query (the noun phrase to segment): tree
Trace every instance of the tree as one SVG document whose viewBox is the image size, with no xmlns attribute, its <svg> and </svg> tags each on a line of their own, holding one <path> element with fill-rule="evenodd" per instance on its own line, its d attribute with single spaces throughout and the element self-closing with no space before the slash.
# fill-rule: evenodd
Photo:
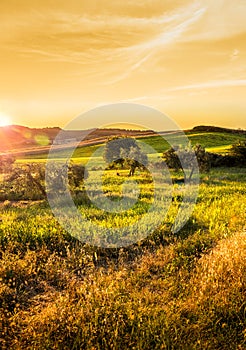
<svg viewBox="0 0 246 350">
<path fill-rule="evenodd" d="M 167 150 L 167 151 L 163 153 L 162 158 L 169 168 L 173 169 L 173 170 L 177 171 L 182 168 L 182 166 L 177 152 L 179 148 L 178 147 L 176 148 L 171 148 Z"/>
<path fill-rule="evenodd" d="M 135 139 L 124 136 L 120 137 L 116 136 L 114 136 L 107 141 L 104 153 L 104 157 L 105 161 L 109 164 L 114 164 L 112 165 L 120 164 L 122 167 L 124 163 L 124 159 L 121 156 L 121 149 L 125 150 L 129 152 L 131 147 L 138 147 L 138 146 Z"/>
<path fill-rule="evenodd" d="M 124 164 L 127 165 L 125 166 L 130 168 L 129 175 L 130 176 L 134 176 L 135 172 L 135 171 L 137 168 L 144 169 L 147 164 L 148 160 L 147 155 L 143 153 L 139 147 L 131 147 L 129 151 L 124 149 L 121 149 L 121 156 L 123 160 L 124 158 Z"/>
<path fill-rule="evenodd" d="M 180 147 L 172 148 L 165 152 L 164 152 L 162 157 L 166 164 L 172 169 L 177 171 L 181 169 L 185 170 L 190 168 L 189 180 L 190 180 L 194 171 L 194 154 L 198 163 L 199 169 L 202 172 L 209 172 L 211 166 L 210 161 L 209 155 L 201 145 L 197 144 L 192 149 L 191 145 L 185 148 Z M 186 174 L 184 171 L 184 176 L 186 179 Z"/>
<path fill-rule="evenodd" d="M 56 163 L 52 163 L 48 165 L 48 171 L 46 174 L 46 178 L 49 192 L 58 193 L 65 192 L 68 187 L 71 189 L 78 188 L 83 180 L 86 178 L 87 174 L 83 165 L 77 164 L 70 164 L 66 163 L 61 165 Z"/>
<path fill-rule="evenodd" d="M 117 165 L 124 166 L 130 169 L 129 176 L 133 176 L 135 172 L 136 168 L 141 168 L 147 165 L 147 157 L 142 151 L 134 138 L 126 137 L 113 137 L 107 141 L 104 154 L 104 158 L 107 163 L 112 167 L 116 167 Z"/>
</svg>

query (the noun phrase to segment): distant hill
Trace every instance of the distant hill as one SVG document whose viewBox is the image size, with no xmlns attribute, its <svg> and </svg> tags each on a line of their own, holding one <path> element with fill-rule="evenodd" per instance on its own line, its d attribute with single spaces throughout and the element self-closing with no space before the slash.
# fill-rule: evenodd
<svg viewBox="0 0 246 350">
<path fill-rule="evenodd" d="M 246 130 L 240 129 L 232 129 L 220 127 L 212 126 L 199 125 L 201 126 L 195 126 L 192 130 L 192 131 L 197 132 L 217 132 L 224 133 L 224 132 L 228 133 L 237 134 L 246 134 Z"/>
<path fill-rule="evenodd" d="M 4 153 L 10 151 L 17 153 L 21 152 L 38 154 L 44 150 L 48 151 L 49 147 L 54 141 L 58 134 L 62 129 L 58 127 L 44 128 L 32 128 L 16 125 L 11 125 L 13 126 L 0 127 L 0 152 Z M 56 145 L 69 143 L 74 143 L 83 139 L 83 145 L 99 144 L 105 142 L 108 137 L 126 135 L 141 138 L 141 137 L 158 136 L 157 133 L 151 130 L 131 130 L 112 128 L 113 129 L 106 128 L 102 129 L 78 130 L 71 130 L 63 131 L 62 136 L 56 139 Z M 233 129 L 211 126 L 199 125 L 190 130 L 185 130 L 188 136 L 193 138 L 197 135 L 192 135 L 190 134 L 203 133 L 203 134 L 210 133 L 221 133 L 225 133 L 235 138 L 239 134 L 243 136 L 246 135 L 246 130 Z M 164 134 L 167 132 L 158 132 L 158 134 Z M 231 145 L 231 140 L 227 140 Z M 208 141 L 205 146 L 208 146 Z"/>
<path fill-rule="evenodd" d="M 57 127 L 51 128 L 42 128 L 44 129 L 30 128 L 26 127 L 17 125 L 11 125 L 13 126 L 0 127 L 0 137 L 1 141 L 0 146 L 0 151 L 6 151 L 10 150 L 37 146 L 38 145 L 43 146 L 51 144 L 54 139 L 58 133 L 61 129 Z"/>
<path fill-rule="evenodd" d="M 13 126 L 0 127 L 0 152 L 13 151 L 13 150 L 30 149 L 37 147 L 42 147 L 51 145 L 54 141 L 58 134 L 62 129 L 58 127 L 46 128 L 32 128 L 16 125 L 11 125 Z M 60 143 L 67 142 L 78 141 L 82 139 L 87 140 L 93 140 L 102 141 L 109 137 L 114 136 L 126 135 L 133 136 L 142 136 L 154 134 L 151 130 L 147 131 L 135 130 L 113 129 L 104 129 L 78 130 L 67 130 L 62 133 L 62 138 L 60 138 Z"/>
</svg>

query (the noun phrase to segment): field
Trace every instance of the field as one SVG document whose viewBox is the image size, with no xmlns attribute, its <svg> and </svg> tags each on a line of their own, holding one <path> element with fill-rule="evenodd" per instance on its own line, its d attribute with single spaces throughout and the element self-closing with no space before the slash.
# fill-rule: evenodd
<svg viewBox="0 0 246 350">
<path fill-rule="evenodd" d="M 200 187 L 196 205 L 191 217 L 184 227 L 177 233 L 172 233 L 171 228 L 182 200 L 182 184 L 173 184 L 171 205 L 163 223 L 149 236 L 141 241 L 124 248 L 106 249 L 84 244 L 69 235 L 59 224 L 45 200 L 32 201 L 28 200 L 4 201 L 0 204 L 0 283 L 0 339 L 3 349 L 139 349 L 212 349 L 246 349 L 246 233 L 245 220 L 246 168 L 214 168 L 208 174 L 201 174 Z M 75 202 L 80 212 L 97 225 L 119 227 L 133 223 L 146 213 L 152 202 L 153 185 L 149 173 L 145 171 L 137 171 L 134 177 L 141 189 L 139 199 L 132 210 L 117 214 L 103 212 L 90 202 L 81 190 L 74 193 Z M 209 150 L 218 149 L 223 150 L 239 139 L 238 135 L 194 133 L 188 136 L 194 144 L 199 142 Z M 121 185 L 127 178 L 127 170 L 121 170 L 119 177 L 114 169 L 104 172 L 103 190 L 116 202 L 121 193 Z M 77 149 L 74 158 L 84 163 L 96 148 Z M 164 146 L 157 137 L 153 138 L 148 137 L 144 140 L 162 152 Z M 44 154 L 38 158 L 19 158 L 18 163 L 45 160 Z M 172 173 L 174 180 L 180 178 L 180 173 Z"/>
<path fill-rule="evenodd" d="M 232 134 L 224 132 L 196 132 L 190 131 L 186 133 L 192 145 L 198 144 L 198 143 L 205 147 L 207 151 L 211 152 L 222 153 L 227 153 L 230 149 L 231 145 L 239 140 L 246 141 L 246 134 Z M 166 150 L 170 147 L 168 143 L 161 136 L 155 135 L 157 136 L 147 136 L 139 138 L 139 141 L 146 143 L 152 147 L 161 154 L 162 152 Z M 73 159 L 81 162 L 86 163 L 89 157 L 91 157 L 98 147 L 105 143 L 101 143 L 101 144 L 89 146 L 77 147 L 73 155 Z M 37 154 L 39 155 L 26 152 L 17 156 L 17 162 L 45 162 L 47 158 L 48 153 L 47 149 L 45 152 Z M 62 150 L 53 155 L 58 158 L 66 157 L 67 152 Z M 180 136 L 175 134 L 168 137 L 173 142 L 179 142 Z"/>
</svg>

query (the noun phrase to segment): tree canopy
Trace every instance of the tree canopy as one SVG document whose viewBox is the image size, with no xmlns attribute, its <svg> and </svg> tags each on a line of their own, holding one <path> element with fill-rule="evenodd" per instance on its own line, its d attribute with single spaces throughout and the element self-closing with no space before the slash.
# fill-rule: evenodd
<svg viewBox="0 0 246 350">
<path fill-rule="evenodd" d="M 197 144 L 192 149 L 191 144 L 189 147 L 183 148 L 182 147 L 170 148 L 168 151 L 164 152 L 162 157 L 168 167 L 177 171 L 181 169 L 191 167 L 190 178 L 194 170 L 192 164 L 193 164 L 194 156 L 195 155 L 199 168 L 200 172 L 209 172 L 210 168 L 210 160 L 209 155 L 201 145 Z M 185 172 L 184 175 L 185 177 Z"/>
<path fill-rule="evenodd" d="M 136 168 L 142 168 L 147 165 L 147 155 L 143 153 L 139 146 L 134 138 L 126 137 L 113 137 L 107 141 L 104 154 L 104 158 L 107 163 L 113 167 L 119 165 L 122 167 L 124 166 L 130 169 L 129 176 L 133 176 L 135 172 Z"/>
</svg>

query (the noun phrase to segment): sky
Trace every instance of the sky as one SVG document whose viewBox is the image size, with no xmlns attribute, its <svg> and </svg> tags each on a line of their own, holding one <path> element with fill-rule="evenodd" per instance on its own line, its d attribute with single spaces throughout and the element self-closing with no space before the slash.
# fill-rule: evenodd
<svg viewBox="0 0 246 350">
<path fill-rule="evenodd" d="M 0 118 L 3 124 L 9 117 L 10 123 L 35 127 L 58 126 L 63 127 L 78 115 L 101 105 L 123 102 L 141 104 L 155 108 L 166 114 L 184 129 L 199 125 L 213 125 L 246 129 L 246 0 L 195 0 L 68 0 L 0 0 Z M 113 116 L 111 123 L 124 122 Z M 152 126 L 156 129 L 161 128 L 158 124 Z M 91 127 L 87 120 L 85 128 Z"/>
</svg>

